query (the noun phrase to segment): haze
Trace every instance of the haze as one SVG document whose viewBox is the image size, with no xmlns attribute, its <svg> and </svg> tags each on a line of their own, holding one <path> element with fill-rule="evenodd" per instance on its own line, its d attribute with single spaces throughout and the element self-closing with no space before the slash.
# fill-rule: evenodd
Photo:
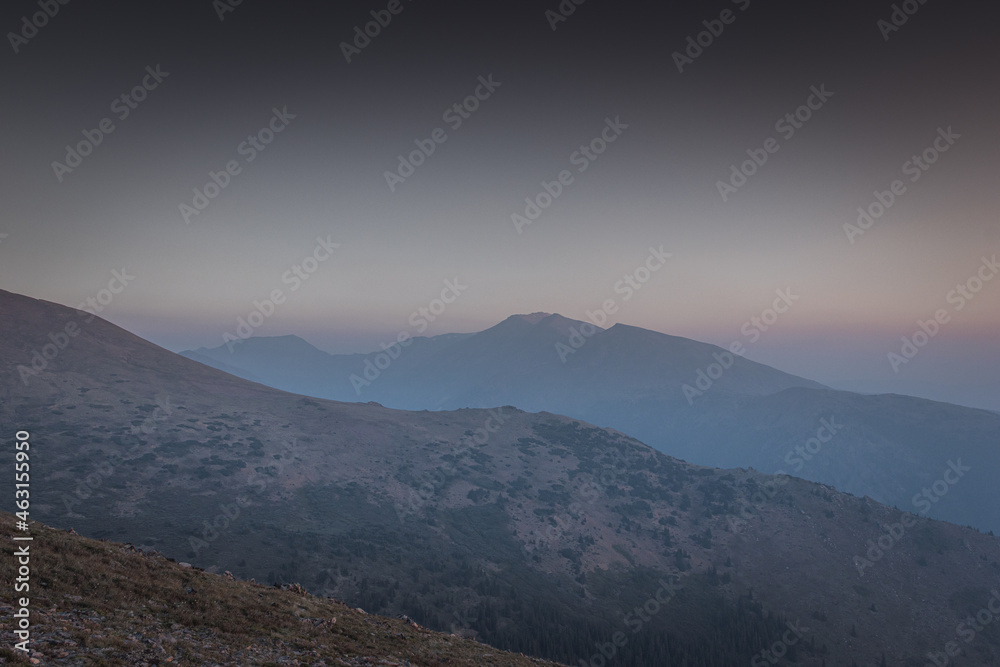
<svg viewBox="0 0 1000 667">
<path fill-rule="evenodd" d="M 446 279 L 466 286 L 423 334 L 481 331 L 514 313 L 555 312 L 582 320 L 612 298 L 619 308 L 606 319 L 722 345 L 743 341 L 749 358 L 837 387 L 863 391 L 905 393 L 1000 411 L 1000 283 L 987 267 L 1000 249 L 996 220 L 998 117 L 995 24 L 976 3 L 927 3 L 886 39 L 877 23 L 893 11 L 884 3 L 808 5 L 743 1 L 658 10 L 618 3 L 586 2 L 552 29 L 543 4 L 404 3 L 388 24 L 347 62 L 343 47 L 384 3 L 281 6 L 247 2 L 218 17 L 212 3 L 106 6 L 64 5 L 36 35 L 8 51 L 2 77 L 4 219 L 0 224 L 0 285 L 8 290 L 73 306 L 98 297 L 118 270 L 134 277 L 101 310 L 101 316 L 171 350 L 215 346 L 277 288 L 286 297 L 253 335 L 297 334 L 329 352 L 367 352 L 413 328 L 409 316 L 442 295 Z M 680 73 L 672 56 L 726 8 L 734 19 Z M 944 308 L 948 318 L 908 362 L 894 370 L 887 357 Z M 660 247 L 672 257 L 626 298 L 614 287 Z M 789 290 L 799 298 L 751 343 L 744 326 L 772 306 L 778 290 Z M 3 32 L 16 31 L 37 4 L 17 2 L 0 9 Z M 85 141 L 84 131 L 101 141 L 68 172 L 67 147 Z M 845 230 L 860 214 L 881 199 L 886 211 L 861 232 Z M 213 173 L 224 185 L 200 212 L 186 216 L 181 204 L 195 208 Z M 756 157 L 744 185 L 720 190 L 719 181 L 734 183 L 731 167 Z M 979 288 L 959 310 L 948 294 L 979 276 Z M 426 154 L 400 183 L 399 159 L 422 147 Z M 511 218 L 532 215 L 525 198 L 541 203 L 551 200 L 527 226 Z M 308 280 L 287 277 L 310 256 Z M 340 247 L 314 255 L 321 238 Z M 114 131 L 94 135 L 108 117 Z"/>
</svg>

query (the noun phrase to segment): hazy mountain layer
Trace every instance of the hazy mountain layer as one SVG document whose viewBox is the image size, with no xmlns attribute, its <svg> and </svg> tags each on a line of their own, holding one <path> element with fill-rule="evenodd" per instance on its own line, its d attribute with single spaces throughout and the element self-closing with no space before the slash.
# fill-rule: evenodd
<svg viewBox="0 0 1000 667">
<path fill-rule="evenodd" d="M 619 324 L 605 330 L 555 315 L 514 316 L 481 333 L 413 340 L 412 344 L 369 355 L 329 356 L 297 338 L 250 339 L 238 345 L 198 351 L 190 356 L 225 370 L 240 368 L 242 376 L 290 391 L 339 400 L 374 400 L 390 407 L 409 409 L 452 409 L 510 404 L 531 411 L 547 410 L 623 431 L 671 455 L 703 465 L 753 468 L 770 473 L 782 471 L 911 511 L 986 530 L 1000 531 L 1000 503 L 995 502 L 995 481 L 1000 475 L 1000 414 L 900 395 L 869 396 L 838 391 L 748 360 L 715 346 Z M 955 484 L 931 488 L 953 464 L 971 469 Z"/>
<path fill-rule="evenodd" d="M 1 419 L 9 431 L 30 430 L 33 518 L 90 535 L 131 541 L 200 566 L 265 581 L 294 582 L 378 613 L 405 613 L 426 626 L 473 635 L 498 646 L 575 664 L 653 664 L 731 665 L 785 654 L 802 665 L 878 664 L 884 654 L 888 665 L 920 664 L 929 652 L 942 652 L 968 617 L 986 608 L 1000 576 L 1000 546 L 996 538 L 895 510 L 809 482 L 747 471 L 700 468 L 666 456 L 624 435 L 547 413 L 533 414 L 511 409 L 410 412 L 306 398 L 246 382 L 163 350 L 101 320 L 64 307 L 0 292 Z M 973 664 L 1000 661 L 1000 637 L 992 624 L 961 644 Z M 53 356 L 24 382 L 18 369 L 37 352 Z M 5 465 L 13 465 L 12 449 L 5 449 Z"/>
</svg>

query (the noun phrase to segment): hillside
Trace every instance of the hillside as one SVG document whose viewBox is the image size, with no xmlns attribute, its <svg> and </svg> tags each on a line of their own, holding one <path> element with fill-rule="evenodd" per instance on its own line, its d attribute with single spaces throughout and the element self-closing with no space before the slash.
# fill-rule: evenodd
<svg viewBox="0 0 1000 667">
<path fill-rule="evenodd" d="M 804 666 L 866 664 L 910 665 L 954 639 L 956 625 L 987 604 L 1000 576 L 1000 543 L 992 536 L 906 513 L 799 479 L 773 477 L 749 470 L 714 470 L 681 462 L 620 433 L 549 413 L 529 413 L 511 407 L 421 413 L 307 398 L 248 382 L 168 352 L 100 319 L 58 305 L 0 292 L 0 421 L 40 442 L 32 458 L 32 516 L 54 526 L 150 548 L 208 570 L 269 583 L 300 583 L 306 590 L 386 615 L 406 614 L 429 628 L 477 637 L 491 645 L 572 664 L 611 652 L 619 665 L 686 664 L 709 667 L 747 662 L 786 640 L 790 622 L 799 634 L 782 649 Z M 25 384 L 17 368 L 74 321 L 79 333 Z M 962 648 L 976 664 L 1000 663 L 1000 640 L 993 625 Z M 0 464 L 12 465 L 12 453 L 5 449 Z"/>
<path fill-rule="evenodd" d="M 225 347 L 199 351 L 197 359 L 226 370 L 241 368 L 241 375 L 290 391 L 339 400 L 375 400 L 389 407 L 416 410 L 513 405 L 529 411 L 549 411 L 622 431 L 674 457 L 710 467 L 750 467 L 769 473 L 782 471 L 915 512 L 924 505 L 913 500 L 957 458 L 973 469 L 950 491 L 947 501 L 933 502 L 926 515 L 984 530 L 1000 531 L 1000 506 L 993 499 L 1000 468 L 1000 414 L 902 395 L 867 395 L 835 390 L 729 353 L 713 345 L 620 324 L 605 330 L 557 315 L 512 316 L 486 331 L 454 338 L 443 336 L 416 341 L 384 370 L 352 388 L 350 377 L 359 378 L 378 355 L 328 355 L 298 339 L 250 339 L 231 352 Z M 840 426 L 832 439 L 817 443 L 816 437 L 826 419 Z M 573 330 L 591 333 L 571 340 Z"/>
<path fill-rule="evenodd" d="M 144 552 L 131 545 L 90 539 L 35 523 L 31 528 L 32 542 L 29 655 L 14 649 L 8 641 L 0 649 L 0 659 L 15 664 L 96 664 L 264 665 L 287 664 L 341 665 L 390 664 L 528 667 L 555 663 L 504 653 L 474 641 L 429 631 L 406 620 L 377 617 L 333 599 L 311 596 L 295 586 L 280 588 L 238 580 L 227 575 L 207 573 L 154 552 Z M 9 537 L 15 533 L 14 516 L 0 511 L 0 583 L 6 592 L 13 589 L 15 543 Z M 10 619 L 15 611 L 6 598 L 0 603 L 0 615 Z"/>
</svg>

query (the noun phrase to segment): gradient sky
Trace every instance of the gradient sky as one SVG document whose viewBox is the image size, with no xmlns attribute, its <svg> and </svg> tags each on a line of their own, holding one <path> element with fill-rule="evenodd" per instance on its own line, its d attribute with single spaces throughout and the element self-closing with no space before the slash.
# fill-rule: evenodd
<svg viewBox="0 0 1000 667">
<path fill-rule="evenodd" d="M 348 64 L 340 46 L 388 2 L 276 3 L 246 0 L 220 19 L 211 1 L 66 4 L 14 52 L 9 34 L 0 54 L 1 189 L 0 288 L 70 305 L 95 297 L 121 268 L 135 277 L 100 315 L 173 351 L 217 344 L 275 288 L 287 297 L 255 335 L 297 334 L 331 352 L 369 351 L 410 327 L 409 315 L 439 296 L 447 278 L 468 286 L 426 332 L 481 331 L 511 314 L 546 310 L 581 319 L 612 297 L 621 308 L 609 319 L 723 345 L 747 340 L 740 327 L 772 304 L 776 290 L 790 288 L 800 299 L 748 348 L 747 357 L 842 388 L 912 394 L 1000 410 L 1000 279 L 988 283 L 958 313 L 946 296 L 1000 249 L 996 199 L 1000 159 L 997 8 L 970 1 L 925 3 L 885 40 L 877 21 L 890 19 L 893 3 L 711 2 L 678 7 L 590 0 L 552 29 L 544 12 L 560 7 L 556 0 L 534 3 L 409 2 Z M 941 307 L 950 319 L 912 361 L 894 373 L 886 357 Z M 897 178 L 907 187 L 881 219 L 850 244 L 843 227 Z M 565 168 L 574 182 L 520 235 L 510 218 Z M 440 126 L 448 139 L 392 192 L 383 174 Z M 725 202 L 715 184 L 772 136 L 780 148 Z M 232 159 L 242 171 L 187 225 L 178 209 Z M 51 166 L 106 117 L 115 129 L 60 182 Z M 613 287 L 660 246 L 674 256 L 626 303 Z M 680 73 L 671 55 L 727 9 L 734 20 Z M 284 107 L 297 117 L 250 163 L 237 148 Z M 599 136 L 608 117 L 629 125 L 582 174 L 570 161 L 575 150 Z M 312 253 L 319 236 L 341 245 L 295 292 L 281 276 Z M 441 115 L 491 75 L 501 85 L 455 130 Z M 914 183 L 902 169 L 948 127 L 961 137 Z M 111 105 L 158 65 L 169 75 L 123 120 Z M 834 94 L 789 138 L 774 123 L 806 102 L 814 85 Z M 39 4 L 16 0 L 0 8 L 2 31 L 18 33 Z"/>
</svg>

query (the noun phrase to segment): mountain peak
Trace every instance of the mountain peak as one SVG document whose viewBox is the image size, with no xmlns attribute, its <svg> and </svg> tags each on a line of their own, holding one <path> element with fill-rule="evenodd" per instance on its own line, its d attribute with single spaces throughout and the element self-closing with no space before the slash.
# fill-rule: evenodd
<svg viewBox="0 0 1000 667">
<path fill-rule="evenodd" d="M 556 313 L 537 312 L 529 314 L 516 314 L 509 317 L 496 326 L 507 325 L 502 329 L 508 332 L 512 330 L 521 331 L 538 331 L 546 329 L 554 330 L 561 335 L 568 336 L 571 332 L 571 327 L 579 327 L 588 323 L 568 318 Z M 599 331 L 603 331 L 602 327 L 594 327 Z"/>
<path fill-rule="evenodd" d="M 538 323 L 553 314 L 550 313 L 541 312 L 536 312 L 529 314 L 515 314 L 507 319 L 519 319 L 533 325 Z"/>
<path fill-rule="evenodd" d="M 251 347 L 260 350 L 278 353 L 301 353 L 326 354 L 301 337 L 293 334 L 275 336 L 252 336 L 243 340 L 237 348 L 243 350 Z"/>
</svg>

